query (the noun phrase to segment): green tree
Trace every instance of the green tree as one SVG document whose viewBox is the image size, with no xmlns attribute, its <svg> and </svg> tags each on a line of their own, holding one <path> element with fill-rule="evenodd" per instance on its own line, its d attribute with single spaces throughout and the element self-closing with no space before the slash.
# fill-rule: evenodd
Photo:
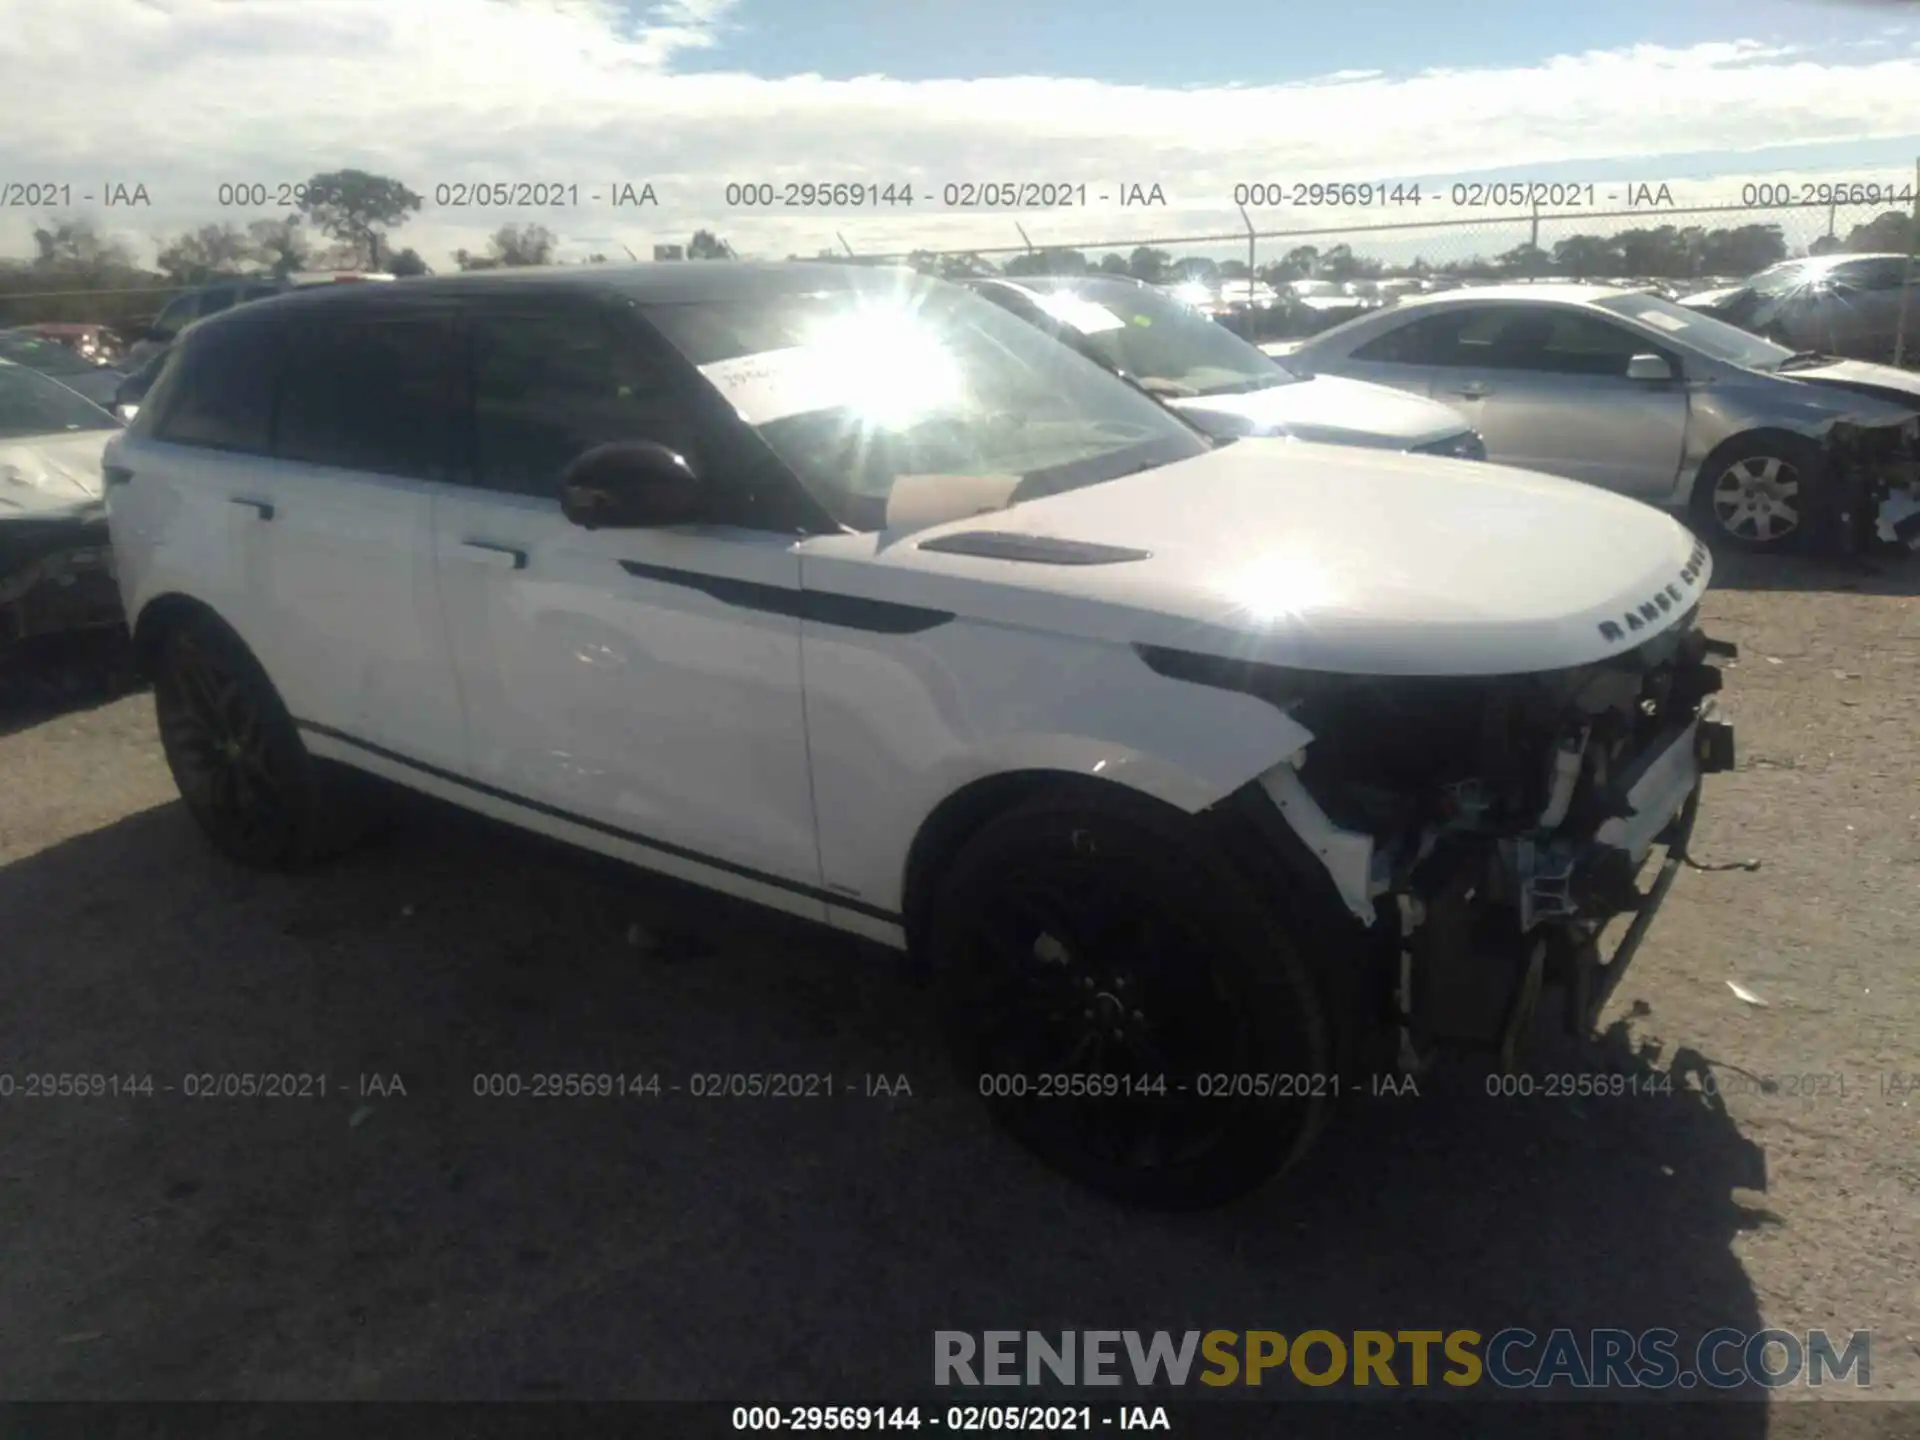
<svg viewBox="0 0 1920 1440">
<path fill-rule="evenodd" d="M 377 269 L 387 260 L 389 252 L 386 232 L 401 225 L 422 206 L 422 198 L 398 180 L 351 168 L 313 175 L 306 184 L 306 199 L 300 210 L 315 229 L 351 248 L 356 264 Z"/>
<path fill-rule="evenodd" d="M 504 267 L 542 266 L 553 263 L 553 252 L 558 238 L 547 227 L 535 224 L 501 226 L 491 237 L 489 243 L 493 257 Z"/>
<path fill-rule="evenodd" d="M 1620 272 L 1620 257 L 1611 242 L 1603 237 L 1580 234 L 1566 237 L 1552 245 L 1551 264 L 1554 271 L 1563 276 L 1584 278 L 1617 276 Z"/>
<path fill-rule="evenodd" d="M 728 259 L 735 258 L 732 246 L 709 230 L 702 229 L 695 232 L 688 243 L 686 255 L 689 260 L 704 259 Z"/>
<path fill-rule="evenodd" d="M 234 225 L 222 223 L 207 225 L 181 235 L 160 248 L 156 262 L 160 271 L 176 284 L 188 286 L 203 284 L 215 278 L 240 274 L 254 262 L 257 253 L 249 238 Z"/>
<path fill-rule="evenodd" d="M 398 277 L 431 275 L 431 269 L 417 251 L 409 247 L 393 255 L 388 265 L 388 271 Z"/>
<path fill-rule="evenodd" d="M 1899 211 L 1888 211 L 1863 224 L 1853 227 L 1848 236 L 1844 249 L 1857 253 L 1885 252 L 1890 253 L 1912 253 L 1913 228 L 1911 217 Z"/>
<path fill-rule="evenodd" d="M 1128 260 L 1128 273 L 1134 278 L 1150 283 L 1165 283 L 1171 258 L 1167 251 L 1141 245 L 1133 250 Z"/>
<path fill-rule="evenodd" d="M 247 241 L 253 260 L 281 279 L 306 268 L 311 264 L 312 246 L 298 217 L 253 220 L 248 226 Z"/>
<path fill-rule="evenodd" d="M 1130 273 L 1128 261 L 1125 257 L 1116 252 L 1111 252 L 1102 257 L 1098 267 L 1102 273 L 1112 275 L 1126 275 Z"/>
<path fill-rule="evenodd" d="M 113 267 L 125 267 L 131 265 L 131 256 L 125 244 L 103 238 L 91 220 L 70 217 L 58 219 L 33 231 L 36 253 L 32 263 L 36 268 L 84 272 L 94 272 Z"/>
</svg>

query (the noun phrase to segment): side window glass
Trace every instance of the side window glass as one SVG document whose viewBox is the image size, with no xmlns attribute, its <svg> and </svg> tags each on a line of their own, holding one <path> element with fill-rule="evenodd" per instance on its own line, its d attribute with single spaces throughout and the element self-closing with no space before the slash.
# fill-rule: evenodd
<svg viewBox="0 0 1920 1440">
<path fill-rule="evenodd" d="M 153 323 L 152 329 L 168 336 L 175 335 L 195 318 L 199 296 L 191 294 L 179 297 L 167 304 Z"/>
<path fill-rule="evenodd" d="M 1352 358 L 1357 361 L 1381 364 L 1430 365 L 1446 363 L 1445 356 L 1451 349 L 1460 321 L 1459 315 L 1431 315 L 1394 329 L 1364 344 L 1353 352 Z"/>
<path fill-rule="evenodd" d="M 555 497 L 559 473 L 580 453 L 607 442 L 638 439 L 657 441 L 695 460 L 693 424 L 663 365 L 645 352 L 639 339 L 629 340 L 593 315 L 558 312 L 476 314 L 471 321 L 476 482 L 483 487 L 513 493 Z"/>
<path fill-rule="evenodd" d="M 1537 357 L 1536 367 L 1553 373 L 1624 377 L 1632 355 L 1648 352 L 1653 348 L 1629 331 L 1579 311 L 1567 310 L 1553 314 Z"/>
<path fill-rule="evenodd" d="M 153 409 L 152 432 L 155 438 L 169 443 L 265 455 L 269 449 L 277 339 L 274 329 L 262 325 L 230 323 L 198 330 L 176 350 L 161 357 L 165 381 L 153 390 L 142 410 Z"/>
<path fill-rule="evenodd" d="M 226 286 L 207 290 L 202 293 L 199 315 L 203 317 L 218 313 L 232 307 L 235 302 L 238 292 L 236 287 Z"/>
<path fill-rule="evenodd" d="M 274 455 L 291 461 L 426 480 L 450 481 L 460 477 L 454 461 L 461 413 L 452 325 L 439 315 L 315 314 L 290 334 L 275 416 Z"/>
</svg>

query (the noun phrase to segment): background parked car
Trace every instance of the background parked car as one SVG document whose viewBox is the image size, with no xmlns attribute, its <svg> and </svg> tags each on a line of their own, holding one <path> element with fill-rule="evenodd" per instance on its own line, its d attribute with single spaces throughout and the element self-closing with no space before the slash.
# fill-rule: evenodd
<svg viewBox="0 0 1920 1440">
<path fill-rule="evenodd" d="M 112 365 L 122 357 L 126 346 L 122 337 L 109 326 L 90 323 L 42 322 L 20 327 L 40 337 L 63 345 L 84 361 L 97 365 Z"/>
<path fill-rule="evenodd" d="M 1215 439 L 1278 434 L 1327 443 L 1410 450 L 1473 459 L 1484 458 L 1484 448 L 1460 415 L 1444 405 L 1379 386 L 1328 377 L 1304 378 L 1235 334 L 1149 286 L 1121 277 L 982 278 L 968 283 L 977 292 L 1154 395 Z"/>
<path fill-rule="evenodd" d="M 1691 507 L 1701 526 L 1743 548 L 1777 549 L 1803 538 L 1814 497 L 1801 488 L 1826 469 L 1823 448 L 1838 426 L 1855 426 L 1870 455 L 1867 483 L 1876 505 L 1911 480 L 1920 405 L 1920 374 L 1791 350 L 1656 296 L 1610 287 L 1536 285 L 1482 288 L 1413 299 L 1313 338 L 1289 357 L 1292 368 L 1388 384 L 1456 406 L 1483 436 L 1493 461 L 1567 476 L 1667 506 Z"/>
<path fill-rule="evenodd" d="M 103 408 L 111 407 L 125 375 L 120 369 L 88 361 L 67 345 L 46 337 L 36 328 L 27 327 L 15 330 L 0 331 L 0 357 L 43 374 L 76 391 Z"/>
<path fill-rule="evenodd" d="M 138 340 L 128 349 L 122 368 L 130 373 L 141 368 L 156 354 L 165 350 L 188 324 L 238 305 L 315 284 L 394 279 L 388 274 L 369 272 L 300 272 L 281 280 L 271 277 L 249 277 L 226 280 L 191 290 L 172 299 Z"/>
<path fill-rule="evenodd" d="M 1874 361 L 1891 360 L 1905 291 L 1911 333 L 1920 332 L 1920 266 L 1913 266 L 1913 281 L 1907 282 L 1908 258 L 1897 254 L 1830 255 L 1786 261 L 1755 274 L 1734 287 L 1701 291 L 1684 297 L 1679 303 L 1793 348 Z M 1909 343 L 1909 352 L 1920 349 L 1920 340 Z"/>
<path fill-rule="evenodd" d="M 120 622 L 121 611 L 111 566 L 102 490 L 101 456 L 108 440 L 122 428 L 112 416 L 77 393 L 27 367 L 0 359 L 0 645 L 53 631 Z"/>
</svg>

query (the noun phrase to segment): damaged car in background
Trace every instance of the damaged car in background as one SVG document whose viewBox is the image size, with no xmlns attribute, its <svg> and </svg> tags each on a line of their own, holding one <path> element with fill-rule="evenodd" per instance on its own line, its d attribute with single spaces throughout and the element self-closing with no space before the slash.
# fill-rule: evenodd
<svg viewBox="0 0 1920 1440">
<path fill-rule="evenodd" d="M 0 359 L 0 647 L 47 633 L 122 623 L 112 567 L 103 495 L 102 454 L 107 441 L 122 428 L 113 416 L 72 390 L 24 366 Z"/>
<path fill-rule="evenodd" d="M 1559 283 L 1489 287 L 1411 299 L 1309 339 L 1287 358 L 1291 368 L 1388 384 L 1457 408 L 1483 437 L 1491 460 L 1572 478 L 1687 513 L 1706 536 L 1735 548 L 1772 553 L 1799 547 L 1854 554 L 1877 543 L 1920 547 L 1920 373 L 1809 351 L 1795 351 L 1654 295 L 1620 288 Z"/>
<path fill-rule="evenodd" d="M 1326 376 L 1306 377 L 1193 308 L 1136 280 L 1108 275 L 977 279 L 967 282 L 973 290 L 1154 395 L 1215 439 L 1279 435 L 1327 443 L 1398 449 L 1475 460 L 1488 458 L 1480 438 L 1448 407 L 1392 388 Z"/>
<path fill-rule="evenodd" d="M 1215 441 L 1083 355 L 967 290 L 901 269 L 745 262 L 484 273 L 277 298 L 199 323 L 106 458 L 117 571 L 168 760 L 191 815 L 221 853 L 259 868 L 294 867 L 352 845 L 366 795 L 338 772 L 379 776 L 542 834 L 880 943 L 927 966 L 962 1078 L 1024 1145 L 1079 1181 L 1135 1202 L 1189 1208 L 1238 1196 L 1299 1159 L 1356 1077 L 1470 1046 L 1516 1061 L 1546 986 L 1565 986 L 1567 1023 L 1587 1034 L 1677 874 L 1707 775 L 1732 765 L 1732 731 L 1712 713 L 1722 653 L 1696 626 L 1710 558 L 1673 517 L 1593 488 L 1489 464 L 1287 439 Z M 425 371 L 441 424 L 418 424 Z M 1631 915 L 1618 949 L 1602 932 Z"/>
</svg>

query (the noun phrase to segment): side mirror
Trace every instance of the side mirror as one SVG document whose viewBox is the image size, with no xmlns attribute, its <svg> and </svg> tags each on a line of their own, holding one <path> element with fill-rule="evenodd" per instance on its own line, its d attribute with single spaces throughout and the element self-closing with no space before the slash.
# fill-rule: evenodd
<svg viewBox="0 0 1920 1440">
<path fill-rule="evenodd" d="M 1633 355 L 1628 362 L 1626 378 L 1636 381 L 1668 381 L 1675 378 L 1673 368 L 1664 357 L 1650 353 Z"/>
<path fill-rule="evenodd" d="M 564 469 L 560 481 L 562 512 L 569 521 L 586 529 L 662 527 L 685 522 L 696 515 L 703 486 L 683 455 L 652 441 L 623 441 L 600 445 L 580 455 Z"/>
</svg>

